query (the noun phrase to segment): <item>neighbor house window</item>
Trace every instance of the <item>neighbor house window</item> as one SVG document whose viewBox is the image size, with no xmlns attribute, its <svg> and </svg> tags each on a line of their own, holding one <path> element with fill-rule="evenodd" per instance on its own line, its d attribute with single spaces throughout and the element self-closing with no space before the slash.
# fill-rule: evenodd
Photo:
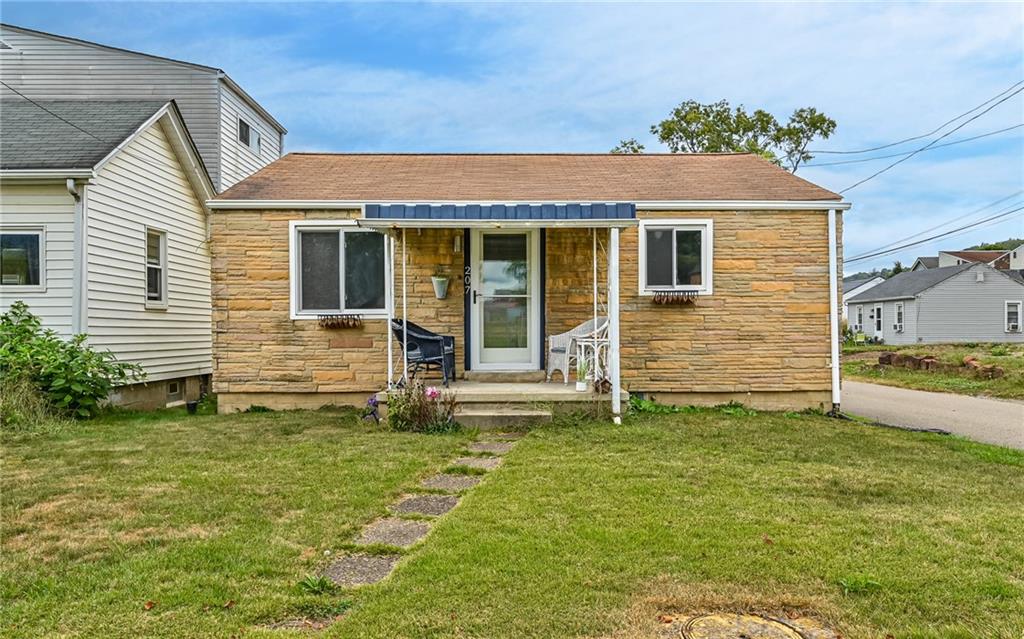
<svg viewBox="0 0 1024 639">
<path fill-rule="evenodd" d="M 640 256 L 639 260 L 640 294 L 649 295 L 659 291 L 686 291 L 709 295 L 712 291 L 712 256 L 713 224 L 711 220 L 675 219 L 671 220 L 645 220 L 640 222 Z"/>
<path fill-rule="evenodd" d="M 1022 332 L 1021 324 L 1022 306 L 1022 301 L 1005 301 L 1005 330 L 1008 332 Z"/>
<path fill-rule="evenodd" d="M 146 234 L 146 302 L 148 307 L 165 307 L 167 302 L 167 294 L 166 287 L 167 279 L 166 233 L 158 230 L 147 229 Z"/>
<path fill-rule="evenodd" d="M 239 117 L 238 122 L 238 140 L 256 153 L 260 153 L 261 139 L 259 132 L 247 122 Z"/>
<path fill-rule="evenodd" d="M 895 322 L 893 327 L 896 333 L 902 333 L 904 328 L 904 303 L 898 301 L 895 305 Z"/>
<path fill-rule="evenodd" d="M 3 229 L 0 233 L 0 286 L 6 289 L 29 290 L 43 290 L 45 282 L 44 263 L 44 232 L 42 228 L 25 228 L 23 229 Z"/>
<path fill-rule="evenodd" d="M 331 223 L 326 225 L 293 224 L 292 247 L 292 318 L 332 314 L 350 313 L 381 316 L 385 311 L 387 268 L 385 257 L 385 236 L 375 231 L 360 229 L 348 224 Z"/>
</svg>

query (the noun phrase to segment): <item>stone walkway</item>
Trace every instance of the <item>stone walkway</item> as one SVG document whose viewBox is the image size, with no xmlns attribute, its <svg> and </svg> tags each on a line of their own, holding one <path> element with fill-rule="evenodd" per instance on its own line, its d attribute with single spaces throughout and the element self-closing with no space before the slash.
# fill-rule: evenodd
<svg viewBox="0 0 1024 639">
<path fill-rule="evenodd" d="M 524 433 L 484 433 L 481 439 L 467 445 L 465 454 L 453 460 L 449 466 L 456 472 L 443 472 L 424 479 L 419 486 L 427 492 L 404 495 L 388 508 L 392 515 L 367 524 L 353 542 L 357 546 L 374 547 L 372 552 L 352 552 L 340 557 L 324 568 L 321 573 L 341 588 L 353 588 L 377 583 L 389 576 L 406 552 L 429 534 L 434 520 L 453 509 L 460 502 L 460 495 L 476 486 L 481 480 L 481 475 L 459 473 L 460 468 L 486 472 L 496 469 L 502 462 L 502 455 L 507 454 Z"/>
</svg>

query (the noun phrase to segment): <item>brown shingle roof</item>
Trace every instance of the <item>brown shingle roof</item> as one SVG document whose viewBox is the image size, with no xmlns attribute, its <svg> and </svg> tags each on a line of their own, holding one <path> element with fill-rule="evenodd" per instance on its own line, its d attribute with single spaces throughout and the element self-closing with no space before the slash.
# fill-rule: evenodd
<svg viewBox="0 0 1024 639">
<path fill-rule="evenodd" d="M 219 195 L 218 200 L 331 200 L 368 202 L 533 201 L 618 202 L 700 200 L 838 200 L 842 197 L 796 176 L 759 157 L 746 154 L 336 154 L 293 153 L 283 157 Z"/>
<path fill-rule="evenodd" d="M 998 258 L 1008 252 L 1001 250 L 976 250 L 974 251 L 943 251 L 947 254 L 969 262 L 989 262 Z"/>
</svg>

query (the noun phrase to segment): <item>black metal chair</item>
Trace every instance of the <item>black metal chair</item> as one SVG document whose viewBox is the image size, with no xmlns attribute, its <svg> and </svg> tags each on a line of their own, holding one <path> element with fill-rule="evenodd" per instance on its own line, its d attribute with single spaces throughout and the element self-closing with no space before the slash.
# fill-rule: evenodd
<svg viewBox="0 0 1024 639">
<path fill-rule="evenodd" d="M 441 371 L 444 387 L 455 377 L 455 344 L 453 336 L 440 335 L 409 321 L 405 327 L 402 319 L 393 319 L 391 325 L 392 332 L 399 344 L 405 349 L 408 365 L 402 380 L 413 378 L 421 370 L 427 371 L 436 370 Z M 406 334 L 408 341 L 407 349 L 405 344 Z"/>
</svg>

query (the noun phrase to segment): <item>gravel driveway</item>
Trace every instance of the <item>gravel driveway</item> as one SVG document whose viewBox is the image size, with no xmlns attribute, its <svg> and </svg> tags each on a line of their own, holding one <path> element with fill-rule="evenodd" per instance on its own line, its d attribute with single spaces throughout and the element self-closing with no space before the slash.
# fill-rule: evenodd
<svg viewBox="0 0 1024 639">
<path fill-rule="evenodd" d="M 921 391 L 846 380 L 842 386 L 842 412 L 871 419 L 887 425 L 949 431 L 977 441 L 1011 447 L 1024 449 L 1024 402 L 983 398 L 952 394 Z"/>
</svg>

